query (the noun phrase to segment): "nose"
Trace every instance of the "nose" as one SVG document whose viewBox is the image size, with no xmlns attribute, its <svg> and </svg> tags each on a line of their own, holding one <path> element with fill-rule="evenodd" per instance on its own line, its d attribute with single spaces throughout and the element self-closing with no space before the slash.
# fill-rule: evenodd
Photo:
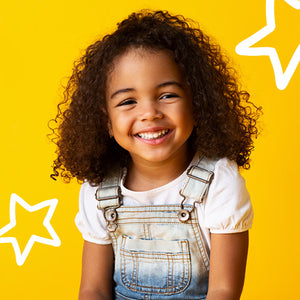
<svg viewBox="0 0 300 300">
<path fill-rule="evenodd" d="M 145 121 L 152 121 L 156 119 L 160 119 L 163 118 L 163 114 L 161 110 L 159 108 L 159 104 L 155 101 L 145 101 L 141 104 L 140 105 L 140 120 Z"/>
</svg>

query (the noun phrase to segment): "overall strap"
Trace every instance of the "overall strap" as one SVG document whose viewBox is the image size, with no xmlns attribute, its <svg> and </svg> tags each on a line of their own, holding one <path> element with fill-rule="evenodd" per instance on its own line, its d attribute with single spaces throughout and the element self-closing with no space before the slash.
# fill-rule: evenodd
<svg viewBox="0 0 300 300">
<path fill-rule="evenodd" d="M 181 204 L 181 209 L 178 215 L 179 220 L 182 222 L 186 222 L 189 218 L 189 213 L 183 206 L 186 197 L 193 199 L 194 203 L 201 203 L 205 195 L 207 194 L 209 186 L 213 178 L 214 174 L 213 172 L 215 167 L 216 161 L 201 157 L 196 165 L 192 165 L 187 172 L 188 180 L 184 187 L 180 192 L 184 199 Z M 100 184 L 95 193 L 95 197 L 98 202 L 97 208 L 104 211 L 104 216 L 107 222 L 107 229 L 110 231 L 115 231 L 117 227 L 116 218 L 117 220 L 117 213 L 116 209 L 121 206 L 121 193 L 119 185 L 122 175 L 122 168 L 114 172 L 109 176 L 106 177 Z"/>
<path fill-rule="evenodd" d="M 120 205 L 120 199 L 121 195 L 120 190 L 119 183 L 121 179 L 122 175 L 122 170 L 118 170 L 118 171 L 112 173 L 111 175 L 106 177 L 100 184 L 96 191 L 95 196 L 95 197 L 98 202 L 97 208 L 100 209 L 104 209 L 108 207 L 119 207 Z"/>
<path fill-rule="evenodd" d="M 206 195 L 210 184 L 213 179 L 214 175 L 213 171 L 215 167 L 216 161 L 214 160 L 209 160 L 201 156 L 196 165 L 192 165 L 187 171 L 188 180 L 184 187 L 180 192 L 180 195 L 184 197 L 181 203 L 181 209 L 178 214 L 178 218 L 180 222 L 184 223 L 188 221 L 190 217 L 190 211 L 184 208 L 184 204 L 186 197 L 190 198 L 194 200 L 192 211 L 195 207 L 195 203 L 201 203 Z"/>
<path fill-rule="evenodd" d="M 116 230 L 118 226 L 116 222 L 117 218 L 117 213 L 116 209 L 121 205 L 121 193 L 119 183 L 121 179 L 122 175 L 122 170 L 121 168 L 117 171 L 113 172 L 102 181 L 96 191 L 95 196 L 96 200 L 98 201 L 97 208 L 104 211 L 104 216 L 107 223 L 107 229 L 112 232 Z"/>
<path fill-rule="evenodd" d="M 187 172 L 188 180 L 184 187 L 181 191 L 181 195 L 184 197 L 189 197 L 197 202 L 201 202 L 208 191 L 209 186 L 214 176 L 214 172 L 213 172 L 215 168 L 216 160 L 210 160 L 201 156 L 197 164 L 190 167 Z"/>
</svg>

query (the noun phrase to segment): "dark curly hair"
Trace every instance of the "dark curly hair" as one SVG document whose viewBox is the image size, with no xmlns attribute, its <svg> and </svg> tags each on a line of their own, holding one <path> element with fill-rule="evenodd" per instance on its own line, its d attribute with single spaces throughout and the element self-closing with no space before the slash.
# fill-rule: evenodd
<svg viewBox="0 0 300 300">
<path fill-rule="evenodd" d="M 93 184 L 99 184 L 113 165 L 117 164 L 125 165 L 129 154 L 115 142 L 114 138 L 110 138 L 107 127 L 108 121 L 105 94 L 107 77 L 112 68 L 114 60 L 130 48 L 137 48 L 141 47 L 157 51 L 162 50 L 170 50 L 173 54 L 175 61 L 181 69 L 192 92 L 195 126 L 189 141 L 193 148 L 208 157 L 227 157 L 246 169 L 250 168 L 249 159 L 250 154 L 253 149 L 253 140 L 258 134 L 256 122 L 261 110 L 249 101 L 249 94 L 239 89 L 235 73 L 228 65 L 228 61 L 222 54 L 219 46 L 211 42 L 209 37 L 196 26 L 191 26 L 194 22 L 181 16 L 173 16 L 165 11 L 155 11 L 144 10 L 132 14 L 120 23 L 114 33 L 105 36 L 88 47 L 84 55 L 74 65 L 73 72 L 65 89 L 64 101 L 58 105 L 58 113 L 53 124 L 48 126 L 53 130 L 52 139 L 57 145 L 57 157 L 54 161 L 52 179 L 60 176 L 68 183 L 73 176 L 80 181 L 86 180 Z"/>
</svg>

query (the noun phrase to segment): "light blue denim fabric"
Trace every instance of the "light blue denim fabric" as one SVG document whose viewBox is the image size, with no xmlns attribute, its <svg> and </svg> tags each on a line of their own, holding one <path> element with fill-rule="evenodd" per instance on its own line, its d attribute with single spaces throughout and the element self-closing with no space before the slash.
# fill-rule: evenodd
<svg viewBox="0 0 300 300">
<path fill-rule="evenodd" d="M 118 227 L 116 231 L 111 233 L 115 255 L 115 271 L 114 275 L 116 299 L 205 299 L 208 285 L 208 278 L 209 258 L 203 240 L 195 210 L 192 211 L 189 220 L 185 223 L 181 223 L 178 218 L 178 213 L 182 207 L 177 206 L 155 206 L 121 207 L 117 209 L 118 219 Z M 184 208 L 191 210 L 192 206 Z"/>
<path fill-rule="evenodd" d="M 122 206 L 120 190 L 118 184 L 121 177 L 120 169 L 100 184 L 95 196 L 98 203 L 98 209 L 103 210 L 109 232 L 112 239 L 115 258 L 114 280 L 115 284 L 115 299 L 119 300 L 124 299 L 185 299 L 206 299 L 208 284 L 209 258 L 199 224 L 195 207 L 190 205 L 174 205 L 128 206 Z M 199 204 L 205 195 L 213 177 L 214 161 L 200 158 L 197 164 L 187 171 L 189 178 L 185 186 L 181 192 L 183 197 L 189 197 Z M 183 221 L 185 215 L 190 215 Z"/>
</svg>

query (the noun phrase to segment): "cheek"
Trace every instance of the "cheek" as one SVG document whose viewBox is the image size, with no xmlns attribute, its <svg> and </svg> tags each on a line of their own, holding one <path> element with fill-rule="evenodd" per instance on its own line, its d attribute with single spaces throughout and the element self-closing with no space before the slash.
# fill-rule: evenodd
<svg viewBox="0 0 300 300">
<path fill-rule="evenodd" d="M 180 108 L 179 109 L 179 114 L 178 118 L 180 118 L 182 122 L 186 123 L 187 125 L 192 123 L 194 126 L 194 119 L 192 105 L 184 105 Z"/>
<path fill-rule="evenodd" d="M 183 130 L 187 133 L 185 134 L 189 135 L 191 134 L 193 129 L 195 125 L 195 123 L 192 112 L 193 111 L 187 110 L 185 114 L 182 117 L 182 122 Z"/>
<path fill-rule="evenodd" d="M 125 134 L 129 132 L 131 127 L 131 122 L 130 117 L 127 113 L 126 115 L 121 113 L 112 113 L 114 114 L 110 114 L 110 125 L 111 131 L 115 134 Z"/>
</svg>

